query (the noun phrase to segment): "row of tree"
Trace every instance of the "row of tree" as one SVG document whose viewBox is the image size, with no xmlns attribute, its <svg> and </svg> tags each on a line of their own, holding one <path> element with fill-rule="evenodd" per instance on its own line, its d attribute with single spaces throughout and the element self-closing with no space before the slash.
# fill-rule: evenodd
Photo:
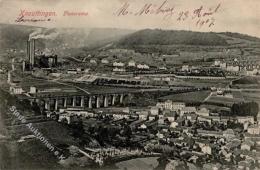
<svg viewBox="0 0 260 170">
<path fill-rule="evenodd" d="M 242 102 L 244 103 L 234 103 L 231 108 L 231 115 L 236 116 L 254 116 L 256 118 L 259 111 L 259 105 L 255 102 L 246 102 L 248 103 Z"/>
</svg>

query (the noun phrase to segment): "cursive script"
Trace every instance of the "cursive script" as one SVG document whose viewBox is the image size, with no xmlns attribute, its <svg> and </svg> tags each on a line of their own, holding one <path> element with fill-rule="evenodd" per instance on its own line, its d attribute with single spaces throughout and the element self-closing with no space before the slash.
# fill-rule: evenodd
<svg viewBox="0 0 260 170">
<path fill-rule="evenodd" d="M 215 19 L 214 15 L 217 14 L 221 6 L 220 2 L 214 6 L 208 7 L 201 5 L 197 8 L 189 9 L 181 9 L 174 5 L 169 3 L 168 0 L 165 0 L 158 4 L 154 3 L 147 3 L 143 4 L 140 8 L 134 8 L 134 5 L 129 2 L 124 3 L 118 8 L 114 14 L 118 17 L 127 16 L 150 16 L 154 15 L 161 16 L 163 20 L 175 20 L 179 22 L 183 22 L 188 20 L 192 20 L 196 26 L 200 27 L 205 26 L 211 27 L 216 24 L 215 23 L 216 19 Z"/>
</svg>

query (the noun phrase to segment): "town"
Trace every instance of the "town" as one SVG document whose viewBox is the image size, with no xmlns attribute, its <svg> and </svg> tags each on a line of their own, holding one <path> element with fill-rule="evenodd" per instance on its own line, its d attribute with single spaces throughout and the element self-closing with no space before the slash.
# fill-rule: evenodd
<svg viewBox="0 0 260 170">
<path fill-rule="evenodd" d="M 182 49 L 172 54 L 120 48 L 104 48 L 88 52 L 83 55 L 70 55 L 66 57 L 62 57 L 50 49 L 41 49 L 37 46 L 45 35 L 40 35 L 24 40 L 27 49 L 20 51 L 9 49 L 5 53 L 13 58 L 7 63 L 1 63 L 1 92 L 5 99 L 4 107 L 8 111 L 8 107 L 15 105 L 23 115 L 27 122 L 32 123 L 50 139 L 58 150 L 66 157 L 61 160 L 53 159 L 54 163 L 66 168 L 77 167 L 105 168 L 112 169 L 116 165 L 127 168 L 122 162 L 130 160 L 150 158 L 149 168 L 175 169 L 249 169 L 260 168 L 260 140 L 259 83 L 260 63 L 259 56 L 250 55 L 252 50 L 232 47 L 207 49 L 205 53 L 195 53 L 202 56 L 189 59 L 195 52 L 188 52 Z M 7 141 L 15 140 L 21 146 L 37 141 L 36 137 L 26 128 L 26 124 L 7 114 L 2 116 L 6 127 L 7 135 L 0 135 L 0 140 Z M 19 54 L 26 56 L 22 58 L 14 57 Z M 66 44 L 61 48 L 66 51 Z"/>
</svg>

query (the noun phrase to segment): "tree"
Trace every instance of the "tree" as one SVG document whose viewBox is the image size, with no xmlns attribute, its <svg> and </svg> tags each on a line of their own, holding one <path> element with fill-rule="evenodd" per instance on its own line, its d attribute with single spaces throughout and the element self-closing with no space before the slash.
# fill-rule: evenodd
<svg viewBox="0 0 260 170">
<path fill-rule="evenodd" d="M 259 105 L 255 102 L 250 102 L 244 103 L 245 102 L 241 103 L 234 103 L 231 108 L 231 115 L 236 116 L 254 116 L 256 118 L 259 111 Z"/>
</svg>

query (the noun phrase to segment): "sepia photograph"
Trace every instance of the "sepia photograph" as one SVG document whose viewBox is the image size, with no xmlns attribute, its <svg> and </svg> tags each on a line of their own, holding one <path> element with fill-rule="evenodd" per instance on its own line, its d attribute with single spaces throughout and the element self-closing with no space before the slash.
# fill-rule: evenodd
<svg viewBox="0 0 260 170">
<path fill-rule="evenodd" d="M 73 0 L 0 0 L 0 170 L 260 170 L 260 11 L 260 0 Z"/>
</svg>

